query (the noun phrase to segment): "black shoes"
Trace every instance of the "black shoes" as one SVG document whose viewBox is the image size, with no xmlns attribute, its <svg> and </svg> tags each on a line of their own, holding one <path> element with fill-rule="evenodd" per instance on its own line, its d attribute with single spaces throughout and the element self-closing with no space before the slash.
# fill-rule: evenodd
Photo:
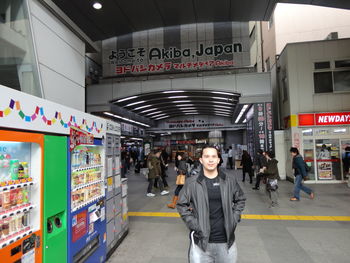
<svg viewBox="0 0 350 263">
<path fill-rule="evenodd" d="M 259 190 L 261 188 L 257 187 L 254 187 L 251 189 L 255 190 Z"/>
</svg>

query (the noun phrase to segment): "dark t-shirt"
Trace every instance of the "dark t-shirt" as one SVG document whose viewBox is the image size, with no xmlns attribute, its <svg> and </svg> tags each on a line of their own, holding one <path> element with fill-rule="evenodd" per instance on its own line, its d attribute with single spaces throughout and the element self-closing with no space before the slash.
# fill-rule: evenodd
<svg viewBox="0 0 350 263">
<path fill-rule="evenodd" d="M 224 223 L 224 215 L 223 211 L 221 195 L 220 186 L 220 181 L 218 176 L 213 179 L 206 178 L 206 184 L 208 192 L 209 208 L 210 227 L 211 231 L 210 232 L 209 243 L 223 243 L 227 242 L 226 233 Z"/>
</svg>

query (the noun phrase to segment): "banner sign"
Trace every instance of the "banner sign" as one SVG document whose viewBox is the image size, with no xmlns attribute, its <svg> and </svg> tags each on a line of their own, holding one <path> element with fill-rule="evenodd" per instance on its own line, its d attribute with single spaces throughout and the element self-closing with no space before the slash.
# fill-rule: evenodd
<svg viewBox="0 0 350 263">
<path fill-rule="evenodd" d="M 102 51 L 103 77 L 114 77 L 137 76 L 155 74 L 185 73 L 193 71 L 204 71 L 246 67 L 250 67 L 250 51 L 249 22 L 225 22 L 223 23 L 216 23 L 196 24 L 152 29 L 109 38 L 102 41 Z"/>
<path fill-rule="evenodd" d="M 157 73 L 178 70 L 182 71 L 186 70 L 209 69 L 217 67 L 223 67 L 234 66 L 234 62 L 226 60 L 212 60 L 208 61 L 190 62 L 183 63 L 179 63 L 167 62 L 158 64 L 136 65 L 117 66 L 115 71 L 116 75 L 122 75 L 128 73 Z"/>
<path fill-rule="evenodd" d="M 298 116 L 299 122 L 299 126 L 319 126 L 340 125 L 349 125 L 350 123 L 350 112 L 336 112 L 334 113 L 319 113 L 299 114 Z"/>
<path fill-rule="evenodd" d="M 91 134 L 85 131 L 77 129 L 78 128 L 71 127 L 70 130 L 70 151 L 71 151 L 77 146 L 83 144 L 89 145 L 93 145 L 94 143 L 94 136 Z"/>
<path fill-rule="evenodd" d="M 254 110 L 255 108 L 254 115 L 255 113 L 254 120 L 255 124 L 254 127 L 255 133 L 254 131 L 255 137 L 255 149 L 260 149 L 270 151 L 274 151 L 274 135 L 272 109 L 272 102 L 266 103 L 258 103 L 254 105 Z"/>
<path fill-rule="evenodd" d="M 272 108 L 272 103 L 265 103 L 266 113 L 266 132 L 267 150 L 269 151 L 273 151 L 274 149 L 274 131 L 273 127 Z"/>
</svg>

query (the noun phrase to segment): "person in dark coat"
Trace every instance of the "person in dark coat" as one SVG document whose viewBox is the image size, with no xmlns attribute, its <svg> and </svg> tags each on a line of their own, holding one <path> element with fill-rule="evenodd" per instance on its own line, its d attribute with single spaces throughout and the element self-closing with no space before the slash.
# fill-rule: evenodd
<svg viewBox="0 0 350 263">
<path fill-rule="evenodd" d="M 290 198 L 290 201 L 299 201 L 300 199 L 300 190 L 304 191 L 306 193 L 310 196 L 311 199 L 314 199 L 314 193 L 310 188 L 303 185 L 302 182 L 303 178 L 307 177 L 307 174 L 306 165 L 304 161 L 302 156 L 299 153 L 298 149 L 294 147 L 291 147 L 290 151 L 293 158 L 293 165 L 295 180 L 294 185 L 295 183 L 294 192 L 294 196 Z"/>
<path fill-rule="evenodd" d="M 257 154 L 255 160 L 255 164 L 257 171 L 258 169 L 257 175 L 255 187 L 251 188 L 254 190 L 259 190 L 260 184 L 260 179 L 264 177 L 264 173 L 262 172 L 266 166 L 267 161 L 266 160 L 265 153 L 263 150 L 259 149 L 257 152 Z"/>
<path fill-rule="evenodd" d="M 245 182 L 245 174 L 248 173 L 250 180 L 250 184 L 254 183 L 253 182 L 253 168 L 252 170 L 253 163 L 251 157 L 247 151 L 245 150 L 243 150 L 242 158 L 241 163 L 242 168 L 243 166 L 242 172 L 243 170 L 243 177 L 242 182 Z"/>
<path fill-rule="evenodd" d="M 278 166 L 278 162 L 275 158 L 274 154 L 272 152 L 268 152 L 267 151 L 266 156 L 267 161 L 266 168 L 264 171 L 265 176 L 266 175 L 267 179 L 266 186 L 266 190 L 267 192 L 271 202 L 270 207 L 274 207 L 278 206 L 277 194 L 278 184 L 278 180 L 280 179 L 279 175 Z"/>
</svg>

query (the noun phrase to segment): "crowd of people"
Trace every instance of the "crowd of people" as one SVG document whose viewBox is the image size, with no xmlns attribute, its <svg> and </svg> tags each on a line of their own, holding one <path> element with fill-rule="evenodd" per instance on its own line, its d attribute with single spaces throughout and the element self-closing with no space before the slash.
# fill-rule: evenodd
<svg viewBox="0 0 350 263">
<path fill-rule="evenodd" d="M 190 231 L 190 241 L 189 258 L 190 262 L 206 262 L 213 259 L 218 262 L 237 262 L 237 250 L 234 233 L 245 205 L 245 196 L 238 182 L 237 176 L 220 168 L 223 161 L 219 150 L 213 146 L 207 146 L 203 148 L 199 160 L 194 160 L 186 154 L 178 152 L 175 156 L 176 186 L 172 200 L 167 206 L 170 209 L 177 209 L 181 217 Z M 244 150 L 241 158 L 242 174 L 242 182 L 245 182 L 246 174 L 248 174 L 250 184 L 253 184 L 254 173 L 256 180 L 253 190 L 259 190 L 262 183 L 267 185 L 265 187 L 271 208 L 278 206 L 278 182 L 280 178 L 278 168 L 278 162 L 272 152 L 259 150 L 253 160 L 249 153 Z M 160 195 L 168 195 L 169 191 L 166 172 L 168 168 L 169 156 L 164 149 L 155 149 L 144 158 L 143 166 L 148 170 L 148 177 L 147 197 L 155 197 L 158 188 Z M 303 184 L 303 179 L 307 179 L 308 168 L 297 148 L 292 147 L 290 151 L 293 161 L 292 163 L 295 177 L 294 189 L 289 201 L 300 201 L 300 191 L 305 191 L 313 200 L 314 196 L 313 190 Z M 234 165 L 230 158 L 233 154 L 228 149 L 228 170 Z M 133 158 L 135 165 L 141 162 L 136 154 Z"/>
</svg>

